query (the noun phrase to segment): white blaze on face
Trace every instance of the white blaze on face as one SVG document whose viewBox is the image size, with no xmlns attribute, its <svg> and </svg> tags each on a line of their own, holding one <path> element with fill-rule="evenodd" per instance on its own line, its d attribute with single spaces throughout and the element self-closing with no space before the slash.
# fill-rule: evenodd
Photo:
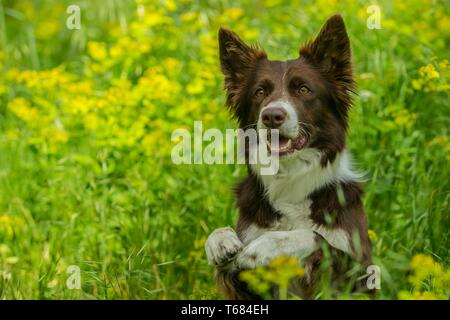
<svg viewBox="0 0 450 320">
<path fill-rule="evenodd" d="M 298 136 L 299 132 L 298 118 L 294 107 L 289 100 L 282 99 L 284 100 L 278 100 L 271 102 L 260 111 L 259 117 L 257 125 L 258 130 L 261 129 L 268 129 L 266 125 L 262 121 L 262 114 L 266 109 L 273 108 L 281 108 L 285 110 L 287 114 L 286 120 L 279 128 L 281 135 L 287 138 L 295 138 Z"/>
</svg>

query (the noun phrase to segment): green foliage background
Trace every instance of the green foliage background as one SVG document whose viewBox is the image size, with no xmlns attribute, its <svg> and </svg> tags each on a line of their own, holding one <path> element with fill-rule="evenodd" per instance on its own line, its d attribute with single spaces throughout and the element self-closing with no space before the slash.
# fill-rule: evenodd
<svg viewBox="0 0 450 320">
<path fill-rule="evenodd" d="M 366 28 L 368 1 L 285 1 L 281 0 L 145 1 L 24 1 L 0 0 L 0 211 L 0 299 L 145 299 L 222 298 L 215 288 L 212 269 L 207 265 L 203 248 L 206 236 L 216 228 L 236 223 L 236 214 L 230 189 L 246 170 L 241 165 L 174 165 L 170 158 L 172 130 L 182 127 L 192 129 L 194 120 L 202 120 L 205 128 L 236 128 L 223 105 L 224 97 L 217 53 L 217 31 L 220 24 L 233 29 L 248 42 L 259 41 L 273 59 L 295 58 L 302 43 L 316 34 L 328 16 L 339 11 L 344 17 L 352 43 L 356 78 L 359 90 L 351 116 L 349 146 L 360 168 L 367 172 L 364 201 L 368 215 L 376 264 L 382 267 L 382 286 L 378 298 L 448 298 L 449 271 L 449 171 L 450 152 L 449 73 L 450 7 L 446 1 L 378 1 L 382 13 L 380 30 Z M 69 30 L 66 26 L 68 5 L 78 5 L 81 9 L 81 30 Z M 82 290 L 69 290 L 66 285 L 69 265 L 80 266 Z M 418 252 L 429 264 L 409 262 Z M 425 268 L 419 277 L 409 277 L 411 270 Z"/>
</svg>

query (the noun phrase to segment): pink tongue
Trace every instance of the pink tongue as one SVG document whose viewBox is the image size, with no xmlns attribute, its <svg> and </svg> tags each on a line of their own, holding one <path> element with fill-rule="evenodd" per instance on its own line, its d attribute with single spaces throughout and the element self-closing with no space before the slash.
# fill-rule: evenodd
<svg viewBox="0 0 450 320">
<path fill-rule="evenodd" d="M 306 138 L 302 137 L 293 141 L 293 147 L 296 149 L 301 149 L 304 145 L 306 142 Z"/>
</svg>

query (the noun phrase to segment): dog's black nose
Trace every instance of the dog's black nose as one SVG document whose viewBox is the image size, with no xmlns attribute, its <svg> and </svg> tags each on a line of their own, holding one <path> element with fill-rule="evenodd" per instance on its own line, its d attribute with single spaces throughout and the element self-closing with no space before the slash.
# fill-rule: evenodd
<svg viewBox="0 0 450 320">
<path fill-rule="evenodd" d="M 287 113 L 284 108 L 276 107 L 269 107 L 263 111 L 261 117 L 262 117 L 262 121 L 266 127 L 271 128 L 277 128 L 281 126 L 285 121 L 287 116 Z"/>
</svg>

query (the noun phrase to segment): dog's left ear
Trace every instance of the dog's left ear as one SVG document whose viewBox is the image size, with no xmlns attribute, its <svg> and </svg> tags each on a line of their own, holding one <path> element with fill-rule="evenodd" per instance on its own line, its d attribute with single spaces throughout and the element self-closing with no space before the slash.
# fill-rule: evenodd
<svg viewBox="0 0 450 320">
<path fill-rule="evenodd" d="M 350 43 L 342 16 L 337 14 L 329 18 L 315 39 L 305 44 L 300 50 L 300 56 L 306 59 L 325 73 L 333 77 L 334 79 L 352 84 L 353 82 L 351 62 L 351 52 Z"/>
</svg>

